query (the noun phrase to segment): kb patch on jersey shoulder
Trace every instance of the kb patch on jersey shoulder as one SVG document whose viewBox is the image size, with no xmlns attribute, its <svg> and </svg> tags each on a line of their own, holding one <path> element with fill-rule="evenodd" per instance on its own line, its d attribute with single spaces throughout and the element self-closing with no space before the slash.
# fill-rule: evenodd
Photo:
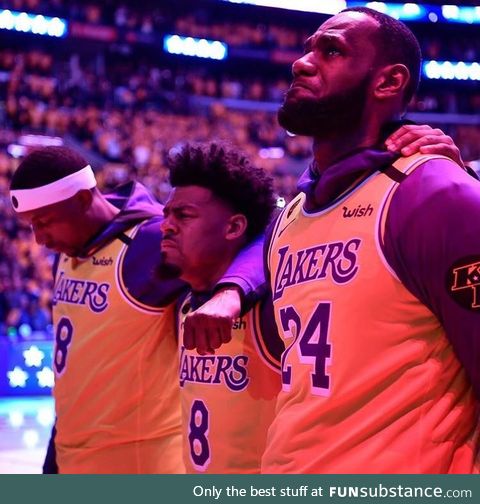
<svg viewBox="0 0 480 504">
<path fill-rule="evenodd" d="M 450 295 L 456 302 L 465 308 L 474 311 L 480 311 L 480 256 L 469 256 L 455 262 L 449 270 L 447 276 L 447 288 Z"/>
</svg>

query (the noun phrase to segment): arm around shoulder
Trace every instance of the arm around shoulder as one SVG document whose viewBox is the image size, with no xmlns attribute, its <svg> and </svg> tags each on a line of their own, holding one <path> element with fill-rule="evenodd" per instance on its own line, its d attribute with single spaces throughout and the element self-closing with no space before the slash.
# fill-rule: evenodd
<svg viewBox="0 0 480 504">
<path fill-rule="evenodd" d="M 178 280 L 160 280 L 157 275 L 157 270 L 161 260 L 160 242 L 162 238 L 160 227 L 163 217 L 156 216 L 140 224 L 138 229 L 132 239 L 127 245 L 127 250 L 121 268 L 122 279 L 128 292 L 136 301 L 153 308 L 164 307 L 173 302 L 185 288 L 185 283 Z"/>
</svg>

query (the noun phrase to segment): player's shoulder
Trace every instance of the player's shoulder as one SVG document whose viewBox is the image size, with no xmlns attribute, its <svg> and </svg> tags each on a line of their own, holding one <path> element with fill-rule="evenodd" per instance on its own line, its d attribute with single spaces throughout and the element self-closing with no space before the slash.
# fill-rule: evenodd
<svg viewBox="0 0 480 504">
<path fill-rule="evenodd" d="M 160 240 L 162 235 L 160 227 L 164 219 L 163 215 L 156 215 L 144 220 L 144 221 L 138 224 L 138 229 L 135 235 L 134 239 L 138 239 L 140 241 L 148 239 L 155 239 Z"/>
<path fill-rule="evenodd" d="M 160 249 L 162 234 L 160 227 L 163 220 L 163 216 L 153 216 L 137 224 L 134 228 L 124 256 L 123 264 L 124 268 L 136 270 L 138 268 L 144 269 L 147 264 L 152 268 L 160 261 L 161 253 Z"/>
<path fill-rule="evenodd" d="M 396 250 L 400 247 L 407 253 L 415 252 L 417 259 L 422 252 L 430 256 L 435 253 L 441 253 L 445 248 L 444 238 L 447 234 L 451 239 L 449 243 L 455 241 L 454 236 L 458 236 L 458 241 L 464 241 L 465 225 L 471 230 L 478 220 L 472 221 L 471 216 L 480 214 L 480 182 L 451 160 L 442 157 L 429 159 L 415 167 L 398 186 L 391 199 L 387 214 L 385 238 L 385 250 Z M 398 267 L 388 260 L 393 269 L 397 271 Z M 438 232 L 440 222 L 442 231 Z"/>
<path fill-rule="evenodd" d="M 151 253 L 155 255 L 160 254 L 160 245 L 162 237 L 162 233 L 160 227 L 163 221 L 163 216 L 153 216 L 135 225 L 128 233 L 131 237 L 126 255 L 132 255 Z"/>
<path fill-rule="evenodd" d="M 396 192 L 395 199 L 399 200 L 403 199 L 416 206 L 431 203 L 432 198 L 442 198 L 444 203 L 451 201 L 461 205 L 472 197 L 480 203 L 480 182 L 460 166 L 450 159 L 442 156 L 433 156 L 431 157 L 420 158 L 420 161 L 399 186 Z"/>
<path fill-rule="evenodd" d="M 162 233 L 160 227 L 163 220 L 163 216 L 154 216 L 138 224 L 132 239 L 128 245 L 123 260 L 120 265 L 120 274 L 123 282 L 130 296 L 144 304 L 153 307 L 166 306 L 174 301 L 184 288 L 183 282 L 176 280 L 159 280 L 155 275 L 161 260 L 161 246 Z"/>
<path fill-rule="evenodd" d="M 305 199 L 305 194 L 302 192 L 297 195 L 281 210 L 273 221 L 272 221 L 267 229 L 265 242 L 267 246 L 277 237 L 279 232 L 287 226 L 296 219 L 303 206 Z"/>
</svg>

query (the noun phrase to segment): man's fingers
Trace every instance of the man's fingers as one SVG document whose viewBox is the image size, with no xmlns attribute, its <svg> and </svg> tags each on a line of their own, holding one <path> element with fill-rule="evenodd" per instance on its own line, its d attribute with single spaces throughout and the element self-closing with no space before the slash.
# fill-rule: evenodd
<svg viewBox="0 0 480 504">
<path fill-rule="evenodd" d="M 464 166 L 459 149 L 456 146 L 452 138 L 444 133 L 443 131 L 437 128 L 432 128 L 427 125 L 404 125 L 387 139 L 385 143 L 387 149 L 393 152 L 398 152 L 405 156 L 409 156 L 418 152 L 426 154 L 436 154 L 443 155 L 450 158 L 461 166 Z"/>
<path fill-rule="evenodd" d="M 213 351 L 218 348 L 222 345 L 222 339 L 221 332 L 220 328 L 217 328 L 213 327 L 208 329 L 209 335 L 208 333 L 207 339 L 210 349 Z"/>
<path fill-rule="evenodd" d="M 209 338 L 211 338 L 211 333 L 208 333 L 204 328 L 200 329 L 197 328 L 195 332 L 196 342 L 196 349 L 199 354 L 202 355 L 214 354 L 215 353 L 210 343 Z"/>
<path fill-rule="evenodd" d="M 458 149 L 451 139 L 451 138 L 444 135 L 442 136 L 433 136 L 427 135 L 411 143 L 407 146 L 402 148 L 400 152 L 405 156 L 409 156 L 417 152 L 426 153 L 432 153 L 444 155 L 457 162 L 461 159 L 460 153 Z"/>
<path fill-rule="evenodd" d="M 186 348 L 190 350 L 195 349 L 202 355 L 211 354 L 224 343 L 230 341 L 231 337 L 231 321 L 225 317 L 207 315 L 199 312 L 194 312 L 185 317 L 184 334 L 184 344 Z"/>
<path fill-rule="evenodd" d="M 401 152 L 402 155 L 407 156 L 418 152 L 421 146 L 430 145 L 448 145 L 452 147 L 446 150 L 450 151 L 457 148 L 456 147 L 451 138 L 445 135 L 429 134 L 416 139 L 412 139 L 404 144 L 397 144 L 396 148 L 397 152 Z"/>
<path fill-rule="evenodd" d="M 424 154 L 436 154 L 443 155 L 448 157 L 461 166 L 464 167 L 464 165 L 459 149 L 454 145 L 447 144 L 443 143 L 438 144 L 421 146 L 419 150 Z"/>
<path fill-rule="evenodd" d="M 187 316 L 184 321 L 183 343 L 186 349 L 191 350 L 195 349 L 196 347 L 195 328 L 195 324 L 191 321 L 189 317 Z"/>
<path fill-rule="evenodd" d="M 404 146 L 406 145 L 420 136 L 422 136 L 430 133 L 434 130 L 430 126 L 426 125 L 404 125 L 393 133 L 386 139 L 385 143 L 387 146 L 392 145 L 397 145 Z"/>
<path fill-rule="evenodd" d="M 221 340 L 221 344 L 224 344 L 230 342 L 232 338 L 232 323 L 230 320 L 226 320 L 224 324 L 222 326 L 219 332 Z"/>
<path fill-rule="evenodd" d="M 435 130 L 430 130 L 422 134 L 418 131 L 414 132 L 409 132 L 403 135 L 395 141 L 393 142 L 386 143 L 387 148 L 392 151 L 400 152 L 404 148 L 413 146 L 418 147 L 418 142 L 433 143 L 437 143 L 441 142 L 453 144 L 453 140 L 438 129 L 437 133 Z"/>
<path fill-rule="evenodd" d="M 403 146 L 399 149 L 402 155 L 407 156 L 419 152 L 420 146 L 432 145 L 436 145 L 439 143 L 439 139 L 433 135 L 428 135 L 421 137 L 411 141 Z"/>
</svg>

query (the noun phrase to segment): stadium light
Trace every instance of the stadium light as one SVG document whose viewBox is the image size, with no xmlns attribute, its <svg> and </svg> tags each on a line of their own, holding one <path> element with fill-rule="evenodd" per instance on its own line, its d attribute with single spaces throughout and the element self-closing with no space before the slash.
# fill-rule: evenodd
<svg viewBox="0 0 480 504">
<path fill-rule="evenodd" d="M 442 14 L 445 19 L 450 22 L 464 23 L 471 24 L 476 23 L 480 23 L 480 6 L 468 6 L 446 5 L 442 5 Z"/>
<path fill-rule="evenodd" d="M 396 4 L 381 2 L 366 2 L 352 1 L 347 3 L 349 7 L 364 6 L 378 11 L 400 20 L 407 21 L 421 21 L 429 20 L 428 16 L 429 12 L 426 6 L 413 3 Z"/>
<path fill-rule="evenodd" d="M 219 41 L 214 41 L 203 39 L 199 39 L 191 37 L 185 37 L 177 35 L 166 35 L 164 38 L 164 49 L 167 53 L 195 57 L 205 58 L 217 60 L 223 60 L 227 58 L 228 50 L 227 44 Z"/>
<path fill-rule="evenodd" d="M 223 0 L 231 3 L 242 4 L 247 4 L 264 7 L 282 8 L 282 9 L 325 14 L 335 14 L 347 7 L 347 2 L 343 0 L 331 0 L 328 2 L 312 2 L 312 0 Z"/>
<path fill-rule="evenodd" d="M 429 61 L 424 61 L 422 69 L 424 76 L 428 79 L 460 80 L 467 81 L 469 80 L 474 81 L 480 81 L 480 64 L 477 62 L 470 63 L 464 62 L 439 61 L 431 60 Z"/>
<path fill-rule="evenodd" d="M 349 7 L 365 6 L 404 21 L 441 22 L 446 22 L 465 23 L 469 24 L 480 23 L 480 6 L 465 6 L 452 4 L 438 5 L 408 2 L 404 3 L 393 3 L 377 1 L 352 1 L 348 0 L 344 1 L 334 0 L 327 2 L 315 2 L 312 0 L 222 0 L 226 2 L 238 4 L 245 4 L 257 6 L 279 8 L 291 10 L 324 14 L 336 14 L 342 10 Z"/>
<path fill-rule="evenodd" d="M 13 31 L 60 38 L 66 36 L 68 32 L 68 22 L 64 19 L 56 17 L 51 17 L 23 12 L 11 11 L 7 9 L 0 9 L 0 29 L 4 30 Z"/>
</svg>

